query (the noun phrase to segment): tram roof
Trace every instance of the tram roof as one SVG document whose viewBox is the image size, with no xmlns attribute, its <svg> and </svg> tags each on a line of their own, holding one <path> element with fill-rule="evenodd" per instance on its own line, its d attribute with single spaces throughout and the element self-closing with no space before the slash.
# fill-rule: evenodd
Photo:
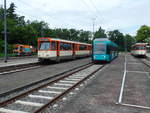
<svg viewBox="0 0 150 113">
<path fill-rule="evenodd" d="M 98 38 L 94 39 L 94 42 L 98 42 L 96 41 L 100 42 L 98 41 L 111 44 L 115 46 L 117 46 L 117 44 L 116 44 L 107 38 Z"/>
<path fill-rule="evenodd" d="M 131 46 L 140 46 L 141 44 L 141 46 L 145 45 L 145 46 L 149 44 L 147 43 L 136 43 L 133 45 Z"/>
<path fill-rule="evenodd" d="M 76 43 L 81 44 L 92 45 L 88 43 L 79 42 L 75 41 L 71 41 L 58 38 L 54 38 L 46 37 L 39 37 L 39 39 L 48 39 L 58 41 L 70 43 Z"/>
</svg>

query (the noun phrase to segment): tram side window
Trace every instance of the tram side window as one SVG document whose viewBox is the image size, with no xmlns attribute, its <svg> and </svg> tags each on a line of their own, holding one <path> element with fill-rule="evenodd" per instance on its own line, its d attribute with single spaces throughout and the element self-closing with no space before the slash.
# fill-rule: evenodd
<svg viewBox="0 0 150 113">
<path fill-rule="evenodd" d="M 61 41 L 60 46 L 60 50 L 72 50 L 72 44 L 68 43 L 62 43 Z"/>
<path fill-rule="evenodd" d="M 144 50 L 147 48 L 144 46 L 139 46 L 139 49 Z"/>
<path fill-rule="evenodd" d="M 135 45 L 134 50 L 138 50 L 138 49 Z"/>
<path fill-rule="evenodd" d="M 81 50 L 86 50 L 86 45 L 80 45 L 79 48 Z"/>
<path fill-rule="evenodd" d="M 51 46 L 51 50 L 56 50 L 56 42 L 54 41 L 52 41 Z"/>
<path fill-rule="evenodd" d="M 60 50 L 64 50 L 63 43 L 60 43 Z"/>
<path fill-rule="evenodd" d="M 107 54 L 110 54 L 111 53 L 111 49 L 112 49 L 110 45 L 107 45 Z"/>
</svg>

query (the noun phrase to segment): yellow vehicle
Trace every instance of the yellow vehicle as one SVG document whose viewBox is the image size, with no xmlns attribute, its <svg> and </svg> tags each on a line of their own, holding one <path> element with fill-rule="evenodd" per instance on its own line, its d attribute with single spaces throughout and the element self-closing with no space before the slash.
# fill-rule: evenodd
<svg viewBox="0 0 150 113">
<path fill-rule="evenodd" d="M 31 55 L 36 52 L 36 50 L 33 46 L 29 45 L 16 44 L 12 47 L 15 48 L 13 50 L 13 54 L 18 55 L 16 56 L 30 55 Z"/>
</svg>

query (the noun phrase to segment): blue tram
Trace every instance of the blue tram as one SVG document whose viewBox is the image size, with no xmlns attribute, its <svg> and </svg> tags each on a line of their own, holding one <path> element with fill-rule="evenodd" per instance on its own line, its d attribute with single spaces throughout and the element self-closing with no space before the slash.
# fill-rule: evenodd
<svg viewBox="0 0 150 113">
<path fill-rule="evenodd" d="M 114 59 L 114 58 L 118 56 L 118 47 L 115 43 L 111 41 L 106 38 L 97 38 L 93 40 L 92 47 L 93 47 L 92 50 L 92 60 L 93 62 L 104 61 L 109 62 Z"/>
</svg>

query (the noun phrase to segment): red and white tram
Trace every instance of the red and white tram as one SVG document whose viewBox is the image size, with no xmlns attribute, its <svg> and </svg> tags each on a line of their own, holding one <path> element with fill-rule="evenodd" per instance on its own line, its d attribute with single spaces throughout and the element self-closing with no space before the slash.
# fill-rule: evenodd
<svg viewBox="0 0 150 113">
<path fill-rule="evenodd" d="M 52 38 L 46 37 L 41 37 L 43 38 L 38 38 L 38 57 L 39 61 L 52 60 L 54 60 L 58 62 L 59 61 L 62 59 L 74 59 L 80 57 L 85 57 L 90 55 L 91 53 L 91 44 L 77 42 L 73 41 L 69 41 L 65 40 Z"/>
<path fill-rule="evenodd" d="M 147 52 L 146 49 L 147 43 L 137 43 L 133 45 L 132 44 L 131 53 L 132 55 L 137 56 L 141 56 L 145 57 Z"/>
</svg>

